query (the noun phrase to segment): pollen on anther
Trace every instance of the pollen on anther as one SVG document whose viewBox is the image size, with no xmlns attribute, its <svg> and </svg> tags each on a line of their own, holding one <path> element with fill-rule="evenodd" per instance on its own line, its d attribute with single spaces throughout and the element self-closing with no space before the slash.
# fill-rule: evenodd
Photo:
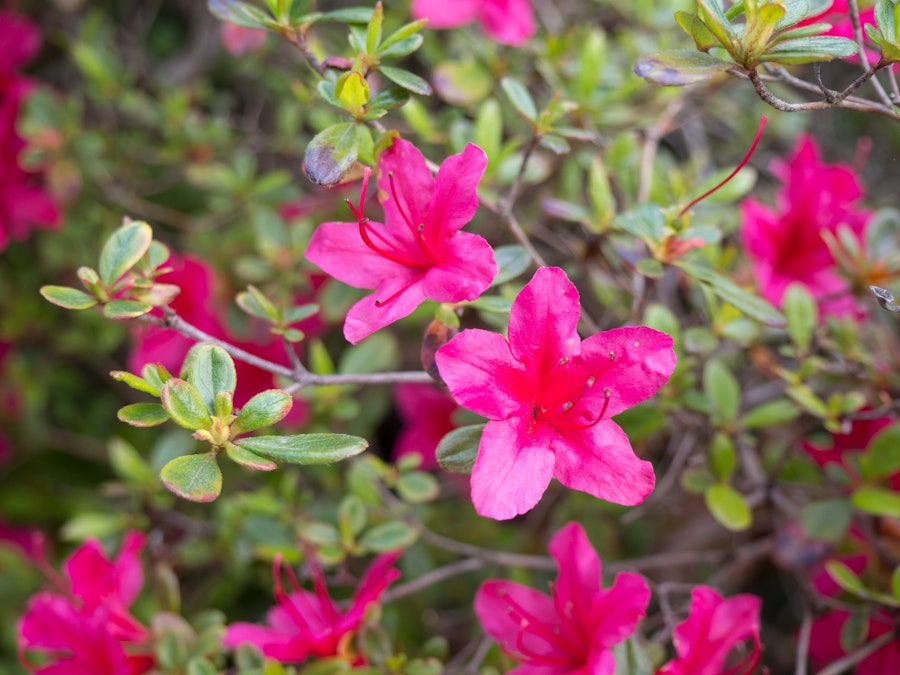
<svg viewBox="0 0 900 675">
<path fill-rule="evenodd" d="M 615 361 L 616 356 L 614 351 L 610 351 L 609 354 L 609 360 L 611 361 Z"/>
<path fill-rule="evenodd" d="M 640 342 L 636 341 L 635 341 L 634 345 L 635 347 L 639 347 L 640 346 Z"/>
</svg>

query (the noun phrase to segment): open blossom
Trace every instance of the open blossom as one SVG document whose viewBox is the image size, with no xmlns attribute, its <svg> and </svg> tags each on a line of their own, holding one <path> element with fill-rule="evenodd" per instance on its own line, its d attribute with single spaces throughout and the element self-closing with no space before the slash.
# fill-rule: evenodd
<svg viewBox="0 0 900 675">
<path fill-rule="evenodd" d="M 445 0 L 413 0 L 411 10 L 415 19 L 429 19 L 428 27 L 438 29 L 459 27 L 477 21 L 488 36 L 499 43 L 514 46 L 522 45 L 536 33 L 532 8 L 529 0 L 456 0 L 452 3 Z"/>
<path fill-rule="evenodd" d="M 437 351 L 436 360 L 441 375 L 457 403 L 489 419 L 484 429 L 471 477 L 472 499 L 479 514 L 497 519 L 507 519 L 530 510 L 540 499 L 554 475 L 563 485 L 621 505 L 639 504 L 652 490 L 656 481 L 651 463 L 637 458 L 624 431 L 610 418 L 652 396 L 668 379 L 676 364 L 672 337 L 647 327 L 628 327 L 599 333 L 582 341 L 576 333 L 581 311 L 577 290 L 560 268 L 540 268 L 513 302 L 507 338 L 481 329 L 465 329 Z"/>
<path fill-rule="evenodd" d="M 496 640 L 506 654 L 521 663 L 510 675 L 613 675 L 616 665 L 611 648 L 631 636 L 644 616 L 650 597 L 649 586 L 644 578 L 634 573 L 619 573 L 609 588 L 601 588 L 601 562 L 580 524 L 572 522 L 559 530 L 550 542 L 549 551 L 556 561 L 559 572 L 556 581 L 550 585 L 551 596 L 517 583 L 500 580 L 487 580 L 478 590 L 475 601 L 475 612 L 486 633 Z"/>
<path fill-rule="evenodd" d="M 223 644 L 227 647 L 237 647 L 245 643 L 253 644 L 266 656 L 282 662 L 299 662 L 310 656 L 324 657 L 337 656 L 348 656 L 355 664 L 359 657 L 346 653 L 348 636 L 356 631 L 363 621 L 367 609 L 400 574 L 393 566 L 400 553 L 380 554 L 368 568 L 346 610 L 342 610 L 331 598 L 325 585 L 324 575 L 316 560 L 312 566 L 315 592 L 303 590 L 292 576 L 294 588 L 289 594 L 284 590 L 281 580 L 281 557 L 276 558 L 274 565 L 275 597 L 277 604 L 267 614 L 267 627 L 248 623 L 236 623 L 229 626 Z"/>
<path fill-rule="evenodd" d="M 459 231 L 473 218 L 478 206 L 476 189 L 487 165 L 486 153 L 471 143 L 461 153 L 447 158 L 433 178 L 420 151 L 408 141 L 395 139 L 392 146 L 380 156 L 378 186 L 385 214 L 385 224 L 367 220 L 363 214 L 366 185 L 365 181 L 356 223 L 327 222 L 319 226 L 312 237 L 306 253 L 306 258 L 335 278 L 354 287 L 376 290 L 350 308 L 344 326 L 345 338 L 354 344 L 383 327 L 410 314 L 427 298 L 440 302 L 455 303 L 474 300 L 488 288 L 497 271 L 492 248 L 481 236 Z"/>
<path fill-rule="evenodd" d="M 34 228 L 52 228 L 58 226 L 61 220 L 60 210 L 52 198 L 44 189 L 40 175 L 24 170 L 18 160 L 27 143 L 16 132 L 16 126 L 24 101 L 33 87 L 32 81 L 21 75 L 17 69 L 36 55 L 40 47 L 41 37 L 37 27 L 24 17 L 8 11 L 0 11 L 0 253 L 4 250 L 12 240 L 24 240 Z"/>
<path fill-rule="evenodd" d="M 131 615 L 128 609 L 138 595 L 143 584 L 143 572 L 139 556 L 145 541 L 143 534 L 132 532 L 126 535 L 118 556 L 110 561 L 95 540 L 86 541 L 63 565 L 64 577 L 51 572 L 59 592 L 43 591 L 31 598 L 25 614 L 19 622 L 19 648 L 22 653 L 33 651 L 42 652 L 47 665 L 32 667 L 36 675 L 139 675 L 153 668 L 154 660 L 147 652 L 149 631 Z"/>
<path fill-rule="evenodd" d="M 673 632 L 673 640 L 678 657 L 657 670 L 657 675 L 720 675 L 729 653 L 738 645 L 749 639 L 753 639 L 753 650 L 737 665 L 725 672 L 733 675 L 746 674 L 753 671 L 759 660 L 760 607 L 762 602 L 756 596 L 744 594 L 724 599 L 711 587 L 699 586 L 693 590 L 689 614 L 686 620 L 676 626 Z"/>
<path fill-rule="evenodd" d="M 790 159 L 773 166 L 772 171 L 783 182 L 773 210 L 750 198 L 741 203 L 741 239 L 753 262 L 754 271 L 762 296 L 779 307 L 787 287 L 794 282 L 801 283 L 818 302 L 823 313 L 836 316 L 854 314 L 856 306 L 847 280 L 840 275 L 834 257 L 822 236 L 823 232 L 836 233 L 840 227 L 848 228 L 860 241 L 870 216 L 869 212 L 858 208 L 857 203 L 864 193 L 850 167 L 821 163 L 815 143 L 811 138 L 803 135 Z"/>
</svg>

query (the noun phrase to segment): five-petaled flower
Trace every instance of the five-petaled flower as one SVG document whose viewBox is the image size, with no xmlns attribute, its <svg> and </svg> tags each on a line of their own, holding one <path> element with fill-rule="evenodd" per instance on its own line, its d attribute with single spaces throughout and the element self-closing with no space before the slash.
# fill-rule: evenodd
<svg viewBox="0 0 900 675">
<path fill-rule="evenodd" d="M 487 580 L 478 590 L 475 601 L 475 612 L 486 633 L 496 640 L 506 654 L 521 663 L 510 675 L 613 675 L 616 665 L 611 647 L 625 640 L 634 633 L 640 620 L 644 617 L 650 596 L 649 586 L 644 578 L 637 574 L 625 572 L 618 574 L 609 588 L 601 588 L 601 562 L 580 524 L 572 522 L 556 533 L 548 549 L 556 561 L 559 572 L 549 597 L 533 588 L 502 580 Z"/>
<path fill-rule="evenodd" d="M 351 653 L 347 638 L 356 631 L 364 620 L 367 609 L 400 574 L 393 566 L 401 553 L 381 554 L 371 563 L 345 612 L 331 598 L 325 583 L 324 574 L 317 560 L 310 560 L 315 592 L 304 591 L 291 574 L 292 592 L 286 593 L 281 580 L 281 556 L 276 557 L 273 567 L 275 583 L 274 595 L 278 604 L 267 613 L 268 627 L 247 623 L 236 623 L 229 626 L 223 644 L 227 647 L 237 647 L 244 643 L 253 644 L 266 656 L 282 662 L 299 662 L 310 656 L 322 657 L 343 656 L 353 663 L 363 663 L 362 656 Z"/>
<path fill-rule="evenodd" d="M 742 223 L 741 239 L 752 260 L 761 293 L 771 303 L 780 306 L 787 287 L 794 282 L 801 283 L 818 302 L 823 313 L 835 316 L 855 314 L 858 310 L 850 291 L 850 283 L 840 275 L 833 255 L 822 235 L 826 232 L 836 235 L 839 228 L 844 227 L 860 241 L 871 214 L 855 206 L 864 193 L 849 166 L 824 164 L 819 160 L 817 148 L 811 138 L 803 136 L 789 161 L 773 164 L 772 171 L 784 184 L 777 196 L 777 207 L 774 211 L 750 198 L 741 204 Z"/>
<path fill-rule="evenodd" d="M 60 592 L 43 591 L 32 597 L 19 624 L 19 649 L 23 656 L 29 651 L 42 651 L 45 665 L 31 667 L 37 675 L 139 675 L 153 668 L 154 660 L 149 651 L 150 632 L 129 613 L 128 607 L 134 602 L 143 584 L 143 572 L 139 556 L 145 540 L 144 535 L 132 531 L 125 536 L 119 555 L 113 560 L 108 559 L 96 541 L 88 540 L 64 564 L 65 577 L 55 573 L 44 560 L 40 562 Z"/>
<path fill-rule="evenodd" d="M 463 330 L 435 355 L 441 376 L 458 404 L 490 419 L 484 429 L 471 478 L 473 504 L 480 515 L 506 520 L 535 507 L 554 475 L 563 485 L 618 504 L 638 505 L 653 489 L 655 480 L 652 464 L 637 458 L 626 435 L 610 418 L 653 395 L 668 379 L 676 364 L 672 337 L 647 327 L 629 327 L 602 332 L 581 341 L 577 333 L 580 311 L 578 291 L 560 268 L 540 268 L 512 304 L 508 340 L 498 334 L 478 329 Z"/>
<path fill-rule="evenodd" d="M 363 214 L 367 174 L 358 208 L 352 208 L 359 221 L 355 223 L 328 222 L 320 225 L 311 238 L 305 257 L 336 279 L 358 288 L 375 288 L 375 293 L 360 300 L 349 310 L 344 326 L 344 336 L 354 344 L 383 327 L 408 315 L 427 298 L 440 302 L 455 303 L 474 300 L 488 288 L 497 271 L 492 248 L 481 236 L 459 231 L 473 217 L 478 206 L 476 188 L 487 165 L 486 153 L 471 143 L 461 153 L 447 158 L 433 178 L 420 151 L 407 141 L 398 138 L 379 158 L 379 188 L 385 213 L 385 224 L 369 221 Z"/>
<path fill-rule="evenodd" d="M 693 589 L 689 614 L 686 620 L 676 626 L 673 632 L 673 641 L 678 656 L 657 671 L 657 675 L 738 675 L 751 673 L 759 663 L 760 647 L 759 637 L 761 600 L 757 597 L 749 594 L 744 594 L 725 599 L 711 587 L 699 586 Z M 733 649 L 748 639 L 753 639 L 753 649 L 741 662 L 722 673 L 726 659 Z"/>
<path fill-rule="evenodd" d="M 518 46 L 528 41 L 535 34 L 535 27 L 532 8 L 529 0 L 456 0 L 452 3 L 445 0 L 413 0 L 411 11 L 415 19 L 429 19 L 428 27 L 436 29 L 453 28 L 465 25 L 477 20 L 487 35 L 499 43 L 512 46 Z"/>
</svg>

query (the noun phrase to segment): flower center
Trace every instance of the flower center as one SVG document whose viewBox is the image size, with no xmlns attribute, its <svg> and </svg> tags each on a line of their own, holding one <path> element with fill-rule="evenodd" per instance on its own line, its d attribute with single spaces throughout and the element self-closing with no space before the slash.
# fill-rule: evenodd
<svg viewBox="0 0 900 675">
<path fill-rule="evenodd" d="M 506 602 L 506 610 L 514 621 L 519 624 L 514 649 L 510 649 L 508 644 L 503 645 L 505 651 L 516 660 L 534 665 L 572 667 L 586 662 L 586 645 L 579 644 L 572 640 L 570 635 L 563 632 L 559 626 L 550 624 L 536 617 L 514 600 L 507 591 L 500 589 L 499 594 Z M 553 655 L 538 652 L 525 644 L 526 638 L 530 635 L 545 643 L 557 652 Z"/>
<path fill-rule="evenodd" d="M 547 423 L 555 427 L 567 429 L 588 429 L 599 423 L 605 416 L 611 396 L 610 387 L 603 388 L 604 399 L 600 413 L 585 420 L 573 421 L 572 417 L 583 417 L 584 410 L 572 412 L 580 401 L 594 386 L 598 377 L 608 370 L 609 365 L 596 375 L 590 375 L 583 383 L 579 378 L 572 386 L 568 381 L 563 387 L 556 387 L 554 392 L 545 391 L 561 380 L 568 380 L 567 373 L 558 373 L 559 369 L 567 370 L 570 362 L 570 357 L 562 357 L 544 378 L 535 393 L 532 405 L 532 417 L 535 422 Z M 615 352 L 609 352 L 610 366 L 615 360 Z"/>
</svg>

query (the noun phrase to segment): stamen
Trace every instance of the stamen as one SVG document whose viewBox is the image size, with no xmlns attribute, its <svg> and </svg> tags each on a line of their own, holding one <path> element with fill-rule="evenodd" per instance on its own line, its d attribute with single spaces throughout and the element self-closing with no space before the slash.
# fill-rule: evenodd
<svg viewBox="0 0 900 675">
<path fill-rule="evenodd" d="M 400 255 L 395 251 L 388 250 L 377 245 L 373 240 L 371 234 L 378 238 L 387 245 L 389 245 L 388 239 L 386 239 L 371 226 L 368 220 L 364 218 L 358 222 L 360 235 L 364 242 L 369 248 L 385 258 L 402 266 L 420 269 L 429 269 L 431 265 L 408 259 Z"/>
<path fill-rule="evenodd" d="M 720 675 L 750 675 L 755 669 L 759 663 L 761 652 L 760 638 L 758 634 L 754 634 L 753 639 L 754 640 L 753 651 L 745 657 L 735 666 L 721 673 Z"/>
<path fill-rule="evenodd" d="M 743 159 L 738 165 L 724 180 L 714 187 L 693 200 L 678 213 L 677 218 L 680 218 L 695 205 L 714 193 L 720 189 L 733 179 L 742 168 L 748 163 L 760 140 L 767 121 L 767 116 L 761 116 L 758 130 L 749 150 Z"/>
<path fill-rule="evenodd" d="M 397 209 L 406 224 L 414 236 L 419 238 L 421 230 L 417 229 L 413 223 L 411 218 L 403 209 L 397 196 L 397 191 L 394 181 L 393 172 L 389 172 L 388 177 L 390 185 L 392 199 L 393 199 Z"/>
<path fill-rule="evenodd" d="M 324 614 L 329 623 L 333 625 L 337 623 L 340 618 L 340 616 L 335 609 L 334 604 L 330 596 L 325 582 L 324 571 L 317 557 L 313 553 L 309 558 L 309 563 L 310 573 L 312 577 L 317 598 Z"/>
<path fill-rule="evenodd" d="M 281 575 L 283 556 L 277 553 L 273 561 L 274 597 L 279 606 L 290 616 L 297 626 L 305 630 L 310 630 L 310 626 L 308 622 L 303 616 L 290 597 L 285 591 Z M 293 575 L 293 571 L 289 569 L 288 575 L 295 586 L 295 592 L 298 597 L 303 597 L 296 579 Z"/>
<path fill-rule="evenodd" d="M 413 285 L 419 281 L 420 277 L 415 277 L 385 300 L 379 299 L 374 300 L 377 307 L 383 307 L 391 302 L 401 295 Z"/>
<path fill-rule="evenodd" d="M 579 661 L 583 659 L 582 651 L 574 644 L 567 640 L 559 632 L 558 627 L 552 627 L 541 621 L 528 612 L 511 597 L 508 593 L 501 591 L 500 595 L 507 601 L 507 611 L 519 622 L 521 630 L 517 639 L 517 647 L 522 648 L 521 637 L 526 630 L 535 636 L 542 639 L 574 657 Z M 543 659 L 549 657 L 544 657 L 531 652 L 530 656 Z"/>
<path fill-rule="evenodd" d="M 616 356 L 614 351 L 610 351 L 609 354 L 609 359 L 611 362 L 616 360 Z"/>
</svg>

